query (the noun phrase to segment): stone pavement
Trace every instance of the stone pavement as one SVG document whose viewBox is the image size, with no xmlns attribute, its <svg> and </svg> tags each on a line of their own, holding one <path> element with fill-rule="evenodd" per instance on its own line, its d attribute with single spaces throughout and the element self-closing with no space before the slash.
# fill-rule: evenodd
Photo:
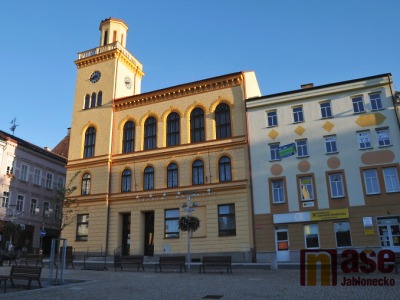
<svg viewBox="0 0 400 300">
<path fill-rule="evenodd" d="M 239 300 L 274 299 L 389 299 L 400 299 L 400 274 L 390 273 L 385 275 L 389 279 L 395 282 L 395 286 L 356 286 L 341 286 L 344 274 L 338 274 L 338 285 L 326 287 L 318 286 L 300 286 L 300 270 L 296 268 L 271 270 L 269 266 L 252 264 L 244 266 L 233 265 L 233 274 L 226 274 L 225 269 L 213 269 L 204 274 L 199 274 L 197 266 L 193 265 L 187 273 L 180 273 L 177 269 L 171 268 L 155 273 L 153 265 L 145 265 L 146 271 L 137 272 L 135 267 L 122 271 L 115 272 L 111 264 L 108 270 L 101 271 L 87 270 L 81 270 L 82 265 L 76 265 L 75 270 L 69 269 L 65 270 L 64 277 L 66 284 L 55 286 L 48 286 L 47 279 L 49 272 L 47 265 L 42 271 L 42 283 L 46 286 L 41 289 L 34 285 L 32 291 L 19 288 L 13 289 L 8 281 L 7 293 L 3 295 L 3 287 L 0 288 L 0 299 L 16 299 L 20 300 L 29 299 L 67 299 L 71 300 L 126 299 L 176 299 L 180 300 L 205 299 Z M 384 275 L 374 274 L 355 274 L 364 279 L 383 278 Z M 0 275 L 8 275 L 10 267 L 3 265 L 0 269 Z M 83 281 L 79 283 L 70 283 L 70 280 Z"/>
</svg>

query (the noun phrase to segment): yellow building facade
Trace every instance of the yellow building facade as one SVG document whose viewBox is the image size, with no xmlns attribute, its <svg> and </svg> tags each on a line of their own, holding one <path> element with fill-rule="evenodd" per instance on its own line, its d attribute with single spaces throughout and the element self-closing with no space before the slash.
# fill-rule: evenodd
<svg viewBox="0 0 400 300">
<path fill-rule="evenodd" d="M 252 203 L 248 144 L 247 139 L 245 106 L 244 99 L 261 96 L 254 72 L 239 72 L 144 93 L 139 90 L 144 73 L 142 64 L 125 49 L 128 27 L 122 20 L 106 19 L 100 23 L 100 46 L 78 54 L 76 86 L 67 170 L 67 180 L 76 189 L 70 196 L 73 200 L 73 214 L 66 215 L 71 221 L 61 234 L 77 252 L 94 252 L 101 251 L 109 255 L 114 253 L 151 255 L 186 254 L 188 245 L 188 234 L 179 230 L 179 219 L 190 213 L 200 220 L 200 228 L 191 234 L 190 247 L 193 258 L 200 258 L 203 254 L 216 253 L 230 253 L 235 261 L 253 261 L 254 245 L 252 218 Z M 189 212 L 185 205 L 193 208 Z"/>
</svg>

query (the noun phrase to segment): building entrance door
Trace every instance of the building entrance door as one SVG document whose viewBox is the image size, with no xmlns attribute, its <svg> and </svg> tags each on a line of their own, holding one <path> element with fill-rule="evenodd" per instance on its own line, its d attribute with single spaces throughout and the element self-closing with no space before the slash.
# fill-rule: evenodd
<svg viewBox="0 0 400 300">
<path fill-rule="evenodd" d="M 286 228 L 276 228 L 275 230 L 276 250 L 277 257 L 277 261 L 280 262 L 290 261 L 290 255 L 289 242 L 288 229 Z"/>
<path fill-rule="evenodd" d="M 145 212 L 145 232 L 144 251 L 144 255 L 147 256 L 153 256 L 154 254 L 154 213 L 153 211 L 151 212 Z"/>
<path fill-rule="evenodd" d="M 398 217 L 394 218 L 378 218 L 378 227 L 381 247 L 385 249 L 389 249 L 395 252 L 400 252 L 400 225 L 399 218 Z"/>
</svg>

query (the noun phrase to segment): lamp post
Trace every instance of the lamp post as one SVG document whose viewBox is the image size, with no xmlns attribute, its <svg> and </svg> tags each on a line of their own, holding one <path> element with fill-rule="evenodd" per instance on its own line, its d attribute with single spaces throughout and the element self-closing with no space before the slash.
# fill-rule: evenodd
<svg viewBox="0 0 400 300">
<path fill-rule="evenodd" d="M 191 216 L 191 212 L 195 211 L 198 204 L 195 202 L 191 203 L 191 197 L 196 195 L 194 194 L 188 194 L 187 198 L 187 202 L 183 203 L 182 206 L 183 210 L 187 213 L 187 217 L 189 217 Z M 190 270 L 191 260 L 190 244 L 190 240 L 191 230 L 189 229 L 187 230 L 188 234 L 187 255 L 188 257 L 188 270 Z"/>
<path fill-rule="evenodd" d="M 16 211 L 17 205 L 9 205 L 9 207 L 13 207 L 12 213 L 11 213 L 8 215 L 11 223 L 10 237 L 9 244 L 8 248 L 10 249 L 12 245 L 12 238 L 14 227 L 14 221 L 20 216 L 20 212 L 18 212 Z"/>
<path fill-rule="evenodd" d="M 49 214 L 53 212 L 53 209 L 49 208 L 49 207 L 45 205 L 43 206 L 42 219 L 42 225 L 40 229 L 40 247 L 39 254 L 43 254 L 43 239 L 46 235 L 45 226 L 45 217 L 49 217 Z M 40 212 L 40 208 L 37 207 L 35 210 L 36 214 Z"/>
</svg>

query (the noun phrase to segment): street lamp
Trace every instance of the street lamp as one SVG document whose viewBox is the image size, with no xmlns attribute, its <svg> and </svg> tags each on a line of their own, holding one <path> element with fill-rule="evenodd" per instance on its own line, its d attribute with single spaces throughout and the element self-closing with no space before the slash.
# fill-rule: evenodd
<svg viewBox="0 0 400 300">
<path fill-rule="evenodd" d="M 40 254 L 44 253 L 43 252 L 43 239 L 46 235 L 45 226 L 45 217 L 49 217 L 50 213 L 54 212 L 53 211 L 53 209 L 49 208 L 49 207 L 45 205 L 43 206 L 42 221 L 42 225 L 40 231 Z M 40 212 L 40 208 L 37 207 L 35 210 L 36 214 Z"/>
<path fill-rule="evenodd" d="M 21 213 L 16 211 L 17 205 L 9 205 L 9 207 L 13 207 L 12 214 L 11 212 L 8 216 L 10 220 L 11 224 L 10 237 L 9 245 L 8 248 L 11 249 L 12 243 L 12 236 L 14 228 L 14 221 L 19 217 Z"/>
<path fill-rule="evenodd" d="M 195 196 L 195 194 L 188 194 L 187 199 L 187 201 L 181 205 L 183 209 L 187 214 L 188 219 L 190 217 L 192 212 L 195 211 L 197 206 L 198 206 L 197 202 L 192 202 L 191 204 L 191 197 Z M 188 270 L 190 270 L 191 260 L 190 243 L 190 239 L 191 231 L 193 231 L 189 229 L 187 230 L 188 234 L 188 243 L 187 247 L 188 263 Z"/>
</svg>

